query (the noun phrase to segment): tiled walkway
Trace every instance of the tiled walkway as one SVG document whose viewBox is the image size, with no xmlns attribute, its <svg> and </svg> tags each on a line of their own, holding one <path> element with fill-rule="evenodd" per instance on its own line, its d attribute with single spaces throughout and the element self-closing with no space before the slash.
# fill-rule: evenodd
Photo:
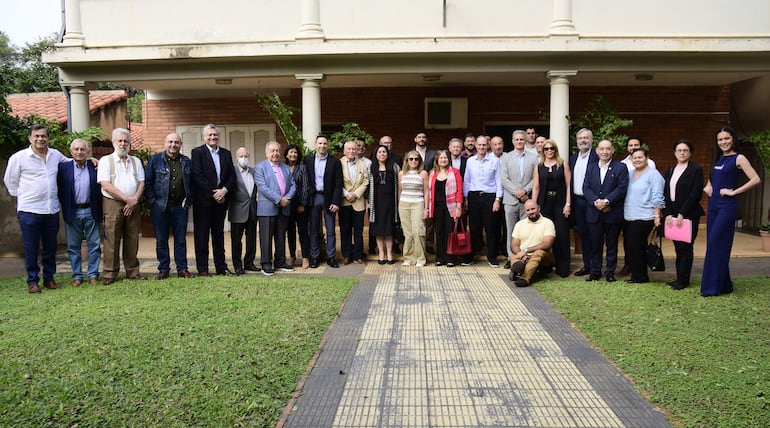
<svg viewBox="0 0 770 428">
<path fill-rule="evenodd" d="M 633 386 L 543 301 L 535 290 L 511 288 L 501 269 L 493 269 L 481 264 L 470 267 L 445 268 L 385 267 L 370 263 L 363 272 L 360 284 L 347 301 L 340 317 L 329 331 L 325 345 L 285 423 L 287 427 L 669 427 L 664 417 L 634 391 Z"/>
</svg>

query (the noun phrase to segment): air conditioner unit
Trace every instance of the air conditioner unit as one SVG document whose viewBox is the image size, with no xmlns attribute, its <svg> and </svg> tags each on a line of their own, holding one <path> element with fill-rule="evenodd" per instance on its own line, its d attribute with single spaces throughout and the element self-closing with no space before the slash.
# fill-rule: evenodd
<svg viewBox="0 0 770 428">
<path fill-rule="evenodd" d="M 462 129 L 467 128 L 468 118 L 468 102 L 467 98 L 424 98 L 425 105 L 424 112 L 424 125 L 425 129 Z"/>
</svg>

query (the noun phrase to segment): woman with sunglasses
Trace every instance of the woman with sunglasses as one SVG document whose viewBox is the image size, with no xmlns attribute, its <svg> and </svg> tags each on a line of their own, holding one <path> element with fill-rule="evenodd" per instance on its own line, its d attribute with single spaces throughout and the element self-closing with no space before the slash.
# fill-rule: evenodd
<svg viewBox="0 0 770 428">
<path fill-rule="evenodd" d="M 455 266 L 454 256 L 446 254 L 448 237 L 453 230 L 454 224 L 462 214 L 463 192 L 463 182 L 458 169 L 452 167 L 450 161 L 450 153 L 446 150 L 440 150 L 436 153 L 434 164 L 428 180 L 429 187 L 428 196 L 428 217 L 433 219 L 433 223 L 436 236 L 436 266 L 444 265 L 451 267 Z"/>
<path fill-rule="evenodd" d="M 370 235 L 375 237 L 378 253 L 378 264 L 395 264 L 393 257 L 393 248 L 395 225 L 398 221 L 397 211 L 398 177 L 400 167 L 393 162 L 388 147 L 381 144 L 374 151 L 369 180 L 368 195 L 369 225 Z"/>
<path fill-rule="evenodd" d="M 556 273 L 562 278 L 569 276 L 570 258 L 569 217 L 571 213 L 571 196 L 569 191 L 571 180 L 571 171 L 568 164 L 560 157 L 557 145 L 554 140 L 548 139 L 542 144 L 542 155 L 541 160 L 534 172 L 532 197 L 541 208 L 541 215 L 553 221 L 556 232 L 556 236 L 552 250 L 555 260 Z"/>
<path fill-rule="evenodd" d="M 423 169 L 423 160 L 419 153 L 413 150 L 407 153 L 402 171 L 398 174 L 399 189 L 398 193 L 399 205 L 398 209 L 405 240 L 403 251 L 404 261 L 402 265 L 407 266 L 413 265 L 417 267 L 423 267 L 426 262 L 425 250 L 426 230 L 424 221 L 427 217 L 428 207 L 424 197 L 428 192 L 428 175 Z"/>
</svg>

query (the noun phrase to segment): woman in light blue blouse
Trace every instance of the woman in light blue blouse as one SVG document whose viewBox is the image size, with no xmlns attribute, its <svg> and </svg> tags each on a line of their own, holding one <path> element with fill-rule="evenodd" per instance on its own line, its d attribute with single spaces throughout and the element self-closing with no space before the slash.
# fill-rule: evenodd
<svg viewBox="0 0 770 428">
<path fill-rule="evenodd" d="M 656 169 L 648 166 L 648 155 L 644 149 L 636 149 L 631 156 L 631 161 L 634 168 L 629 171 L 629 182 L 624 205 L 624 217 L 625 221 L 624 238 L 628 243 L 627 248 L 631 271 L 631 276 L 627 283 L 644 283 L 649 282 L 645 253 L 649 235 L 653 229 L 659 227 L 661 223 L 661 212 L 665 205 L 664 200 L 664 178 Z"/>
</svg>

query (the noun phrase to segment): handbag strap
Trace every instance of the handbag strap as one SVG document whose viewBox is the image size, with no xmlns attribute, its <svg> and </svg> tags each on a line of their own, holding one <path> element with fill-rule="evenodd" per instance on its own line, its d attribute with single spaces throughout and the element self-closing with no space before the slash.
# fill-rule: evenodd
<svg viewBox="0 0 770 428">
<path fill-rule="evenodd" d="M 464 224 L 461 217 L 459 217 L 455 219 L 454 230 L 454 232 L 464 232 L 465 230 Z M 458 231 L 458 225 L 460 226 L 461 230 Z"/>
<path fill-rule="evenodd" d="M 657 235 L 658 241 L 658 246 L 662 248 L 662 236 L 658 233 L 659 229 L 662 226 L 653 227 L 651 233 L 648 237 L 648 242 L 654 244 L 655 242 L 655 238 Z"/>
</svg>

